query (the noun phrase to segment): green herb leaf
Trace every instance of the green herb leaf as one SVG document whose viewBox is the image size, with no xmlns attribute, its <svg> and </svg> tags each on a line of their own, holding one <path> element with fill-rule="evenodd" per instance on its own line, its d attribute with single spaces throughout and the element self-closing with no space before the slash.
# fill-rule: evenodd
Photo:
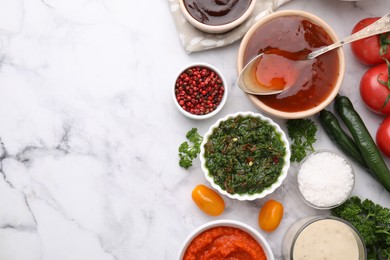
<svg viewBox="0 0 390 260">
<path fill-rule="evenodd" d="M 277 181 L 285 164 L 285 157 L 286 149 L 281 139 L 280 135 L 276 132 L 274 127 L 264 120 L 256 117 L 248 116 L 238 116 L 220 122 L 219 126 L 215 128 L 205 143 L 205 166 L 209 169 L 209 174 L 217 185 L 231 194 L 252 194 L 259 193 L 270 186 Z"/>
<path fill-rule="evenodd" d="M 356 228 L 363 239 L 367 248 L 368 255 L 367 259 L 389 259 L 390 253 L 390 209 L 386 208 L 367 199 L 362 202 L 359 197 L 353 196 L 340 206 L 331 210 L 332 215 L 339 217 L 351 223 Z"/>
<path fill-rule="evenodd" d="M 189 140 L 184 142 L 180 145 L 178 149 L 180 161 L 179 159 L 179 165 L 184 168 L 187 169 L 192 166 L 192 161 L 197 157 L 200 152 L 200 146 L 203 139 L 203 137 L 198 134 L 197 129 L 198 128 L 192 128 L 191 130 L 187 132 L 186 137 Z"/>
<path fill-rule="evenodd" d="M 288 134 L 292 142 L 291 147 L 291 161 L 296 162 L 300 162 L 306 155 L 308 151 L 314 151 L 313 145 L 316 141 L 316 133 L 318 129 L 317 125 L 310 119 L 296 119 L 292 120 L 287 120 L 287 126 Z"/>
</svg>

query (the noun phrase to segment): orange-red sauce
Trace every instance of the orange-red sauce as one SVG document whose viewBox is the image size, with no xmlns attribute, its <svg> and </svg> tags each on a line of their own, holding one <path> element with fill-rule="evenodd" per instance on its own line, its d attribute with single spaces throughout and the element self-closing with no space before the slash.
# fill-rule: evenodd
<svg viewBox="0 0 390 260">
<path fill-rule="evenodd" d="M 204 260 L 219 259 L 254 260 L 266 260 L 266 256 L 262 247 L 253 237 L 246 232 L 240 229 L 232 227 L 221 226 L 212 228 L 205 231 L 200 234 L 193 239 L 187 248 L 183 258 L 183 260 L 195 260 L 200 259 Z"/>
<path fill-rule="evenodd" d="M 251 59 L 261 53 L 266 53 L 264 57 L 274 59 L 265 63 L 269 68 L 258 68 L 255 73 L 257 80 L 263 83 L 267 83 L 275 88 L 282 88 L 286 86 L 286 90 L 280 94 L 268 96 L 258 96 L 257 98 L 268 106 L 281 111 L 290 112 L 296 112 L 310 109 L 316 106 L 329 96 L 334 87 L 338 78 L 339 62 L 337 51 L 333 51 L 329 52 L 309 61 L 304 61 L 308 53 L 321 47 L 333 43 L 333 41 L 327 32 L 321 27 L 308 20 L 298 16 L 290 16 L 286 17 L 280 17 L 268 22 L 258 29 L 249 41 L 244 57 L 244 64 L 248 63 Z"/>
</svg>

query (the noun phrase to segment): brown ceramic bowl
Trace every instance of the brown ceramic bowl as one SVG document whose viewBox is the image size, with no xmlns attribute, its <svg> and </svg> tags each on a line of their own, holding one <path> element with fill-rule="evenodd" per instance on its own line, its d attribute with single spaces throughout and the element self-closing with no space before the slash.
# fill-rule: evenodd
<svg viewBox="0 0 390 260">
<path fill-rule="evenodd" d="M 285 28 L 286 24 L 291 24 L 290 20 L 279 22 L 280 27 L 274 26 L 276 21 L 281 21 L 281 19 L 296 19 L 314 24 L 310 27 L 304 27 L 302 21 L 300 30 L 308 28 L 321 28 L 316 31 L 325 32 L 325 37 L 328 44 L 339 41 L 337 35 L 327 23 L 315 15 L 302 11 L 292 10 L 287 11 L 280 11 L 269 15 L 255 23 L 248 31 L 241 42 L 238 53 L 237 69 L 239 73 L 248 61 L 263 51 L 266 45 L 273 48 L 282 42 L 285 36 L 292 39 L 284 46 L 276 47 L 289 52 L 297 52 L 301 46 L 307 45 L 312 49 L 304 51 L 312 51 L 319 48 L 325 44 L 321 42 L 314 47 L 305 42 L 308 33 L 304 31 L 304 41 L 298 37 L 295 31 L 292 33 Z M 342 84 L 345 72 L 345 59 L 342 47 L 332 51 L 318 57 L 318 63 L 323 64 L 324 59 L 328 61 L 326 69 L 333 73 L 332 82 L 327 79 L 329 73 L 325 71 L 324 76 L 315 82 L 329 86 L 326 94 L 322 94 L 321 100 L 312 105 L 307 105 L 313 100 L 309 97 L 305 98 L 301 98 L 300 102 L 295 101 L 295 108 L 293 102 L 286 99 L 282 103 L 283 108 L 271 105 L 265 98 L 249 94 L 248 97 L 254 105 L 268 114 L 280 118 L 291 119 L 304 118 L 315 114 L 327 106 L 336 96 Z M 264 33 L 258 33 L 266 28 L 272 28 L 273 32 L 268 34 Z M 324 37 L 311 32 L 313 38 L 322 40 Z M 260 37 L 268 37 L 268 39 L 263 39 Z M 267 36 L 259 36 L 260 35 L 269 35 Z"/>
<path fill-rule="evenodd" d="M 198 29 L 205 32 L 213 34 L 218 34 L 227 32 L 233 29 L 243 23 L 252 13 L 256 4 L 256 0 L 250 0 L 248 7 L 239 16 L 234 18 L 226 23 L 220 24 L 207 24 L 203 22 L 191 15 L 191 12 L 187 8 L 185 3 L 194 2 L 189 0 L 179 0 L 180 8 L 184 16 L 188 22 Z M 237 1 L 239 2 L 232 9 L 237 7 L 241 1 Z M 218 9 L 225 8 L 223 7 L 218 7 Z M 228 14 L 233 12 L 229 11 Z M 226 5 L 230 5 L 230 1 L 229 3 Z M 210 1 L 210 3 L 212 2 L 214 1 Z M 221 13 L 223 12 L 225 11 L 221 11 Z"/>
</svg>

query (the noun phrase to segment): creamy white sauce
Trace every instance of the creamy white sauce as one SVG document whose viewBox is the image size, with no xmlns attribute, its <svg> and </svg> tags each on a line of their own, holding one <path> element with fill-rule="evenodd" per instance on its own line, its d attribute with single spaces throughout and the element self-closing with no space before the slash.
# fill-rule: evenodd
<svg viewBox="0 0 390 260">
<path fill-rule="evenodd" d="M 331 260 L 350 260 L 359 259 L 359 250 L 357 242 L 352 232 L 353 232 L 351 228 L 345 224 L 339 221 L 330 219 L 323 219 L 315 222 L 306 227 L 299 235 L 295 243 L 293 250 L 293 260 L 307 259 L 314 260 L 312 259 Z"/>
</svg>

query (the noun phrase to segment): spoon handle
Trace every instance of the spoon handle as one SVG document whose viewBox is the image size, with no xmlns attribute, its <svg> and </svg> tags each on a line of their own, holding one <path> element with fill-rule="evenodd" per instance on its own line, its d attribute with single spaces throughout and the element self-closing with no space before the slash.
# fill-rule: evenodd
<svg viewBox="0 0 390 260">
<path fill-rule="evenodd" d="M 358 40 L 382 33 L 389 32 L 390 30 L 390 13 L 384 16 L 375 22 L 359 31 L 349 36 L 338 42 L 332 44 L 323 48 L 317 50 L 310 53 L 307 58 L 312 59 L 324 53 L 344 45 L 345 44 Z"/>
</svg>

